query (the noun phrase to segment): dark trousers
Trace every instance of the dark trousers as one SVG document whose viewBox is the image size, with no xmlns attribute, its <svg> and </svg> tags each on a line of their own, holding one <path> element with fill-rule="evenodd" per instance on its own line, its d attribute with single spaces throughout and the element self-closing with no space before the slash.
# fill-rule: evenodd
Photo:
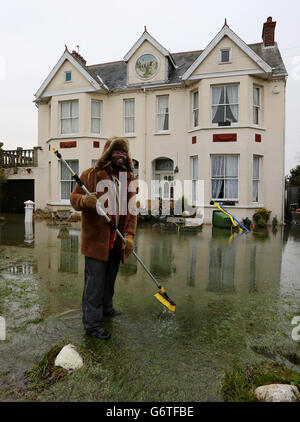
<svg viewBox="0 0 300 422">
<path fill-rule="evenodd" d="M 114 286 L 120 263 L 120 253 L 113 249 L 109 252 L 109 260 L 106 262 L 85 256 L 85 268 L 84 272 L 85 278 L 84 289 L 82 299 L 83 323 L 85 330 L 94 331 L 102 327 L 103 327 L 103 311 L 111 311 L 113 308 L 113 304 Z"/>
</svg>

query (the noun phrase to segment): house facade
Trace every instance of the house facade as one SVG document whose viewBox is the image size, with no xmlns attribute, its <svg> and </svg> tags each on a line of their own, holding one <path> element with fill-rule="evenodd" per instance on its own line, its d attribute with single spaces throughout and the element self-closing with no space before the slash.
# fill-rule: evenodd
<svg viewBox="0 0 300 422">
<path fill-rule="evenodd" d="M 287 75 L 275 38 L 275 22 L 269 17 L 263 26 L 262 42 L 247 45 L 226 23 L 204 50 L 176 53 L 171 53 L 145 30 L 138 40 L 120 61 L 89 66 L 77 51 L 68 52 L 67 46 L 61 57 L 35 95 L 35 102 L 38 108 L 38 131 L 39 161 L 35 179 L 35 198 L 36 208 L 50 208 L 54 210 L 71 207 L 69 197 L 74 185 L 66 171 L 53 153 L 52 148 L 56 147 L 79 175 L 83 170 L 93 166 L 101 154 L 106 140 L 113 136 L 123 136 L 128 139 L 137 177 L 149 186 L 148 200 L 174 200 L 174 181 L 192 180 L 191 203 L 198 199 L 193 183 L 202 179 L 204 222 L 211 223 L 214 200 L 221 201 L 237 218 L 252 217 L 254 210 L 260 207 L 267 207 L 281 222 L 283 218 L 285 127 L 285 91 Z M 162 182 L 151 190 L 151 180 Z"/>
</svg>

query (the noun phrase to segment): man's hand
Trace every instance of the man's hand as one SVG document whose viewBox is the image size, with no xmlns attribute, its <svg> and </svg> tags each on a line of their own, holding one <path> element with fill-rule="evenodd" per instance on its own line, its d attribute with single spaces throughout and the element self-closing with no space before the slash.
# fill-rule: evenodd
<svg viewBox="0 0 300 422">
<path fill-rule="evenodd" d="M 80 202 L 81 207 L 94 208 L 96 207 L 97 199 L 97 197 L 96 192 L 93 192 L 90 196 L 86 194 L 81 197 Z"/>
<path fill-rule="evenodd" d="M 125 245 L 122 241 L 122 254 L 121 252 L 122 258 L 122 263 L 124 263 L 125 259 L 127 259 L 134 249 L 134 244 L 133 235 L 131 234 L 126 233 L 124 236 L 126 241 L 126 243 Z"/>
</svg>

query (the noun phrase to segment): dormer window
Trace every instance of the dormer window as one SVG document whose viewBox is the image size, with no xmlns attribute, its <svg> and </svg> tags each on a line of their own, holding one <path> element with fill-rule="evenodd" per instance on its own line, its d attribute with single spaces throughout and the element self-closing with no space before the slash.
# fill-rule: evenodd
<svg viewBox="0 0 300 422">
<path fill-rule="evenodd" d="M 221 49 L 220 52 L 220 62 L 223 63 L 227 63 L 231 62 L 231 49 L 229 48 L 225 48 L 227 49 Z"/>
<path fill-rule="evenodd" d="M 65 74 L 65 82 L 71 82 L 72 80 L 72 72 L 70 71 L 66 71 Z"/>
</svg>

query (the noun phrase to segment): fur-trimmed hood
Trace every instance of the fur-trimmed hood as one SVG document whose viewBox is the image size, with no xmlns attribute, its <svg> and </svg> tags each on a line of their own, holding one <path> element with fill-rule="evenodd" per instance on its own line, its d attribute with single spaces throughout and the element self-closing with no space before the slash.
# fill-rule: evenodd
<svg viewBox="0 0 300 422">
<path fill-rule="evenodd" d="M 133 174 L 134 168 L 132 159 L 129 152 L 129 144 L 127 139 L 119 137 L 115 137 L 108 139 L 104 147 L 103 153 L 99 159 L 96 164 L 96 167 L 98 167 L 102 169 L 109 167 L 111 163 L 110 158 L 111 152 L 115 150 L 125 151 L 128 155 L 128 157 L 126 163 L 125 162 L 126 171 L 132 174 Z"/>
</svg>

